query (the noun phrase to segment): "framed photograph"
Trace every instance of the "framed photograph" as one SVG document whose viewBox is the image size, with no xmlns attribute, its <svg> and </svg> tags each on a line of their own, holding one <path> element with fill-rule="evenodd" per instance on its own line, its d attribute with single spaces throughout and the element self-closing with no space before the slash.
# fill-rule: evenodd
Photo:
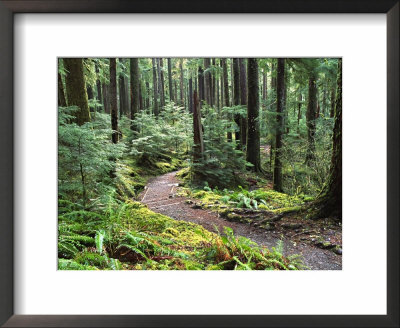
<svg viewBox="0 0 400 328">
<path fill-rule="evenodd" d="M 398 90 L 399 1 L 327 1 L 209 2 L 195 3 L 152 1 L 0 1 L 1 85 L 1 217 L 0 323 L 6 327 L 55 326 L 91 327 L 112 326 L 261 326 L 272 327 L 323 326 L 398 327 L 399 294 L 398 290 L 399 102 Z"/>
</svg>

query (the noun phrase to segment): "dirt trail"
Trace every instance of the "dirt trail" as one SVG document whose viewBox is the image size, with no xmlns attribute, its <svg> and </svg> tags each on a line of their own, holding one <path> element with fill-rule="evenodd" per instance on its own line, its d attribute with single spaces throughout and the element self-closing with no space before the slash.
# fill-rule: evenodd
<svg viewBox="0 0 400 328">
<path fill-rule="evenodd" d="M 203 209 L 195 209 L 190 205 L 185 202 L 190 198 L 175 196 L 179 181 L 176 177 L 176 171 L 151 179 L 141 197 L 141 202 L 146 205 L 155 212 L 168 216 L 177 220 L 182 220 L 192 222 L 201 225 L 209 231 L 215 232 L 215 225 L 222 232 L 224 226 L 228 226 L 234 230 L 235 235 L 243 236 L 268 247 L 276 246 L 280 236 L 275 235 L 271 232 L 246 224 L 227 221 L 214 212 Z M 295 254 L 302 254 L 304 262 L 310 269 L 317 270 L 342 270 L 342 264 L 341 257 L 328 250 L 324 250 L 307 244 L 299 243 L 294 244 L 288 238 L 283 238 L 284 246 L 284 252 L 286 255 Z"/>
</svg>

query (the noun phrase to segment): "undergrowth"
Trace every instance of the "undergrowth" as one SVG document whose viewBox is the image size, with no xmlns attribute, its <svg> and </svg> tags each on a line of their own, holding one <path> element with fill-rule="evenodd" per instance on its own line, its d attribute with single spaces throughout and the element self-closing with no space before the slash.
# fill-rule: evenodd
<svg viewBox="0 0 400 328">
<path fill-rule="evenodd" d="M 250 191 L 239 186 L 236 190 L 230 190 L 226 189 L 220 190 L 217 188 L 211 189 L 206 182 L 204 188 L 199 190 L 200 189 L 181 188 L 180 193 L 182 195 L 195 198 L 201 200 L 204 205 L 213 205 L 213 207 L 250 209 L 259 210 L 266 210 L 277 213 L 285 211 L 292 211 L 298 209 L 307 202 L 312 201 L 313 198 L 303 194 L 291 195 L 283 193 L 277 192 L 271 189 L 263 188 L 257 189 Z M 180 175 L 180 176 L 184 175 L 184 171 Z"/>
<path fill-rule="evenodd" d="M 247 238 L 234 236 L 233 231 L 227 227 L 222 234 L 210 232 L 198 225 L 182 221 L 178 221 L 154 212 L 137 202 L 130 201 L 123 203 L 110 197 L 110 201 L 102 207 L 102 211 L 84 211 L 70 202 L 61 201 L 59 205 L 59 245 L 58 250 L 60 270 L 212 270 L 295 270 L 305 268 L 298 257 L 283 257 L 281 247 L 269 249 L 259 246 Z"/>
</svg>

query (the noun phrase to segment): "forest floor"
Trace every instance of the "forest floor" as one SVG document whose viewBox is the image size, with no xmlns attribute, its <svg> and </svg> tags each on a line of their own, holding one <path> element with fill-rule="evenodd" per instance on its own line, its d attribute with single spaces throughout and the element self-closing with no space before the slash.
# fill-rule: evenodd
<svg viewBox="0 0 400 328">
<path fill-rule="evenodd" d="M 212 232 L 216 232 L 216 228 L 222 233 L 225 226 L 232 228 L 236 236 L 242 236 L 268 248 L 275 247 L 280 239 L 284 245 L 284 255 L 298 254 L 302 256 L 304 264 L 311 270 L 342 270 L 342 256 L 335 253 L 331 250 L 327 249 L 321 249 L 325 243 L 320 240 L 329 240 L 341 245 L 341 228 L 332 228 L 332 225 L 327 226 L 324 222 L 319 222 L 308 220 L 304 220 L 299 223 L 299 220 L 290 216 L 282 218 L 272 231 L 267 231 L 258 226 L 256 222 L 246 223 L 232 222 L 225 219 L 217 212 L 197 206 L 195 200 L 187 197 L 177 195 L 176 193 L 179 187 L 179 181 L 176 176 L 177 172 L 172 172 L 153 178 L 149 182 L 140 197 L 142 203 L 147 205 L 153 211 L 165 215 L 177 220 L 182 220 L 195 223 L 200 225 Z M 302 229 L 297 229 L 300 225 Z"/>
</svg>

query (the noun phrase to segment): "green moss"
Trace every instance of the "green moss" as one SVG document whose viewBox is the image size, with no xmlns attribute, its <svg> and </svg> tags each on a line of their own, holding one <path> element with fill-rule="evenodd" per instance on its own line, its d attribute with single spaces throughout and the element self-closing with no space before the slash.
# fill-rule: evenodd
<svg viewBox="0 0 400 328">
<path fill-rule="evenodd" d="M 86 268 L 112 269 L 161 270 L 197 270 L 268 269 L 285 269 L 290 261 L 281 255 L 259 247 L 248 239 L 234 236 L 232 231 L 226 229 L 226 235 L 222 236 L 211 232 L 198 225 L 188 222 L 175 220 L 152 211 L 138 202 L 128 201 L 120 209 L 108 213 L 119 218 L 110 217 L 103 225 L 105 235 L 104 240 L 104 254 L 97 254 L 95 246 L 80 250 L 76 247 L 67 255 L 74 260 L 63 259 L 60 269 L 84 270 Z M 90 241 L 84 236 L 81 240 Z M 59 257 L 65 257 L 60 252 Z M 295 264 L 293 268 L 299 268 Z"/>
</svg>

